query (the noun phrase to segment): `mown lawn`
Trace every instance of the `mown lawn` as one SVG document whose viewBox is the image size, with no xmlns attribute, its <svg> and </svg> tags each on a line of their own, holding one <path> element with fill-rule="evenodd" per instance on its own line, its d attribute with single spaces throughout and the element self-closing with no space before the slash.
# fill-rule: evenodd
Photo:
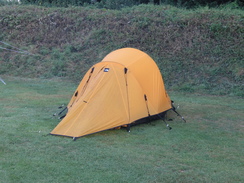
<svg viewBox="0 0 244 183">
<path fill-rule="evenodd" d="M 68 102 L 78 83 L 56 79 L 49 80 L 39 79 L 23 79 L 4 76 L 7 85 L 0 83 L 0 163 L 0 183 L 30 183 L 49 182 L 56 183 L 69 182 L 96 183 L 132 182 L 138 183 L 175 182 L 179 183 L 202 182 L 244 182 L 244 132 L 244 100 L 239 98 L 223 96 L 217 96 L 181 93 L 174 91 L 167 91 L 175 103 L 180 105 L 178 110 L 186 119 L 188 123 L 183 123 L 180 118 L 171 113 L 174 120 L 169 122 L 173 129 L 169 130 L 161 120 L 150 123 L 133 127 L 128 134 L 125 129 L 115 130 L 110 130 L 80 138 L 75 141 L 69 138 L 47 135 L 60 121 L 51 115 L 58 111 L 58 106 Z"/>
</svg>

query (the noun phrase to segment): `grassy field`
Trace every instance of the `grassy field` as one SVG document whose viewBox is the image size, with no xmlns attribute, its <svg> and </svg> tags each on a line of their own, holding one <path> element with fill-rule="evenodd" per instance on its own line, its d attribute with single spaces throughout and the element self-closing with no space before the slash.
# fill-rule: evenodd
<svg viewBox="0 0 244 183">
<path fill-rule="evenodd" d="M 168 91 L 172 99 L 180 106 L 179 111 L 186 119 L 188 123 L 183 123 L 181 119 L 171 114 L 174 119 L 170 124 L 173 129 L 169 131 L 162 121 L 155 121 L 150 124 L 146 124 L 133 127 L 129 133 L 124 130 L 110 130 L 80 138 L 76 142 L 69 138 L 46 135 L 60 122 L 53 115 L 61 104 L 67 104 L 78 83 L 74 83 L 57 79 L 48 80 L 40 79 L 24 79 L 2 76 L 7 85 L 0 84 L 0 121 L 1 125 L 0 154 L 0 183 L 10 183 L 57 182 L 91 183 L 100 182 L 108 183 L 137 182 L 143 183 L 170 182 L 180 182 L 184 183 L 197 182 L 244 182 L 244 160 L 244 143 L 243 138 L 244 100 L 236 97 L 217 96 L 181 93 L 173 91 Z"/>
</svg>

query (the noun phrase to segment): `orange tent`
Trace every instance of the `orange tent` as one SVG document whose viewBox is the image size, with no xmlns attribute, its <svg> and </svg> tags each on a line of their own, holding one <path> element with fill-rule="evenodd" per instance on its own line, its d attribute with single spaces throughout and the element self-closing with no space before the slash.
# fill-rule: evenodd
<svg viewBox="0 0 244 183">
<path fill-rule="evenodd" d="M 66 115 L 58 125 L 53 130 L 50 134 L 72 137 L 75 138 L 117 127 L 133 125 L 143 119 L 164 114 L 168 110 L 172 108 L 171 101 L 165 89 L 163 80 L 159 70 L 152 58 L 142 51 L 132 48 L 125 48 L 116 50 L 107 55 L 103 60 L 90 68 L 83 78 L 67 106 L 68 111 Z"/>
</svg>

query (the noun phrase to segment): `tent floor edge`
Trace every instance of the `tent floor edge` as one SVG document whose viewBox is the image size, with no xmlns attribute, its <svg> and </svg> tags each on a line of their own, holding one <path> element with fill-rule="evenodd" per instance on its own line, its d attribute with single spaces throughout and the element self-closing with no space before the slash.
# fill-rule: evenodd
<svg viewBox="0 0 244 183">
<path fill-rule="evenodd" d="M 167 110 L 163 112 L 156 114 L 144 117 L 136 120 L 131 123 L 130 122 L 130 127 L 142 124 L 148 124 L 152 122 L 153 121 L 158 120 L 163 118 L 163 120 L 165 116 L 167 112 L 167 111 L 172 110 L 170 109 L 168 110 Z"/>
</svg>

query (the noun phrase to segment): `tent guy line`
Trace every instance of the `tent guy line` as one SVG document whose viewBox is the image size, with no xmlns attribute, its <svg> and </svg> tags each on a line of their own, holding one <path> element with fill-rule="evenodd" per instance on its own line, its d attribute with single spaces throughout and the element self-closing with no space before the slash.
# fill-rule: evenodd
<svg viewBox="0 0 244 183">
<path fill-rule="evenodd" d="M 0 46 L 0 50 L 1 49 L 9 51 L 18 53 L 22 54 L 31 55 L 35 55 L 31 53 L 27 51 L 25 51 L 20 49 L 5 42 L 1 41 L 0 42 L 1 43 L 14 49 L 11 49 Z"/>
<path fill-rule="evenodd" d="M 3 84 L 7 85 L 6 84 L 2 78 L 0 76 L 0 80 Z"/>
</svg>

